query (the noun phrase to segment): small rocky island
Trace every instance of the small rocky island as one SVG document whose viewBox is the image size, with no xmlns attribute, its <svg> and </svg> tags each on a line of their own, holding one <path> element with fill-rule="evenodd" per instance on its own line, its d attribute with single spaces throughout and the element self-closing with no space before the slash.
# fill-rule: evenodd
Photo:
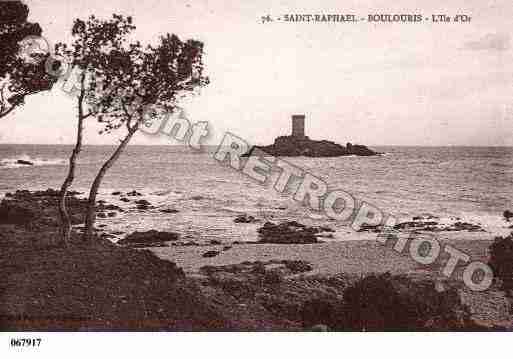
<svg viewBox="0 0 513 359">
<path fill-rule="evenodd" d="M 277 137 L 272 145 L 264 146 L 253 146 L 246 156 L 251 155 L 256 148 L 270 155 L 277 156 L 296 156 L 319 157 L 332 157 L 353 155 L 362 156 L 367 156 L 380 155 L 381 153 L 372 150 L 363 145 L 354 144 L 348 143 L 344 146 L 331 141 L 323 140 L 311 140 L 305 133 L 304 129 L 305 119 L 305 115 L 292 115 L 292 134 L 289 136 L 283 136 Z"/>
</svg>

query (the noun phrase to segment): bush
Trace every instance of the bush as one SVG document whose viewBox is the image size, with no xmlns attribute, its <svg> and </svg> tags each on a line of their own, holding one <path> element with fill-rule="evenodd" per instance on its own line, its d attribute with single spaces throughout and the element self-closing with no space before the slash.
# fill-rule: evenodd
<svg viewBox="0 0 513 359">
<path fill-rule="evenodd" d="M 470 320 L 470 316 L 466 307 L 462 305 L 458 292 L 454 289 L 438 293 L 432 281 L 415 282 L 403 276 L 392 276 L 387 273 L 378 276 L 371 275 L 359 281 L 344 291 L 344 316 L 337 325 L 339 329 L 355 331 L 398 331 L 421 330 L 470 330 L 473 324 Z"/>
<path fill-rule="evenodd" d="M 513 237 L 511 234 L 507 237 L 496 237 L 494 243 L 490 247 L 490 257 L 489 264 L 493 271 L 496 278 L 499 278 L 502 282 L 501 289 L 508 291 L 513 289 Z"/>
<path fill-rule="evenodd" d="M 336 304 L 324 299 L 312 299 L 305 302 L 302 307 L 301 312 L 301 316 L 303 328 L 311 328 L 317 325 L 325 325 L 329 328 L 333 328 L 337 326 L 336 321 L 339 316 L 336 309 Z"/>
<path fill-rule="evenodd" d="M 35 214 L 30 208 L 18 205 L 18 204 L 7 201 L 3 201 L 0 204 L 0 224 L 27 224 L 33 221 L 35 217 Z"/>
</svg>

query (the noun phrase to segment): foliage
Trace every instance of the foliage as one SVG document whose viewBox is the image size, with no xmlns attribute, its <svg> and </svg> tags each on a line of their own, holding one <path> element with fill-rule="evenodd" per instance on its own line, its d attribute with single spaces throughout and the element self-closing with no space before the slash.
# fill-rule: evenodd
<svg viewBox="0 0 513 359">
<path fill-rule="evenodd" d="M 0 7 L 0 117 L 4 117 L 17 107 L 23 105 L 26 97 L 33 94 L 51 89 L 56 79 L 47 73 L 45 63 L 49 56 L 48 49 L 38 49 L 27 54 L 23 54 L 23 45 L 29 45 L 23 40 L 39 38 L 42 32 L 40 24 L 27 22 L 29 11 L 28 7 L 20 1 L 1 1 Z"/>
<path fill-rule="evenodd" d="M 415 282 L 403 276 L 394 276 L 387 273 L 380 275 L 371 275 L 364 278 L 345 290 L 344 297 L 345 314 L 339 329 L 350 330 L 383 331 L 431 330 L 468 330 L 475 329 L 467 309 L 462 303 L 458 293 L 455 289 L 440 292 L 436 290 L 433 282 L 429 281 Z"/>
<path fill-rule="evenodd" d="M 493 271 L 496 278 L 499 278 L 502 282 L 502 289 L 508 291 L 513 289 L 513 235 L 510 235 L 504 238 L 502 237 L 496 237 L 489 250 L 490 254 L 489 264 Z"/>
</svg>

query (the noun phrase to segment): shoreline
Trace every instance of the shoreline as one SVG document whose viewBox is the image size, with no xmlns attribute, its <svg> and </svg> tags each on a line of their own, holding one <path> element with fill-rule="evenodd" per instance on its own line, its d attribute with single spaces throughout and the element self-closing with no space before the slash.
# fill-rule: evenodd
<svg viewBox="0 0 513 359">
<path fill-rule="evenodd" d="M 429 266 L 418 265 L 406 255 L 401 255 L 376 241 L 362 240 L 300 244 L 229 243 L 221 242 L 181 246 L 172 238 L 168 245 L 141 249 L 129 248 L 98 238 L 96 245 L 81 244 L 77 232 L 70 248 L 57 247 L 58 225 L 56 208 L 51 205 L 55 199 L 55 192 L 34 193 L 26 191 L 14 196 L 18 203 L 29 207 L 36 214 L 26 223 L 0 223 L 1 241 L 0 267 L 8 280 L 3 284 L 0 309 L 1 329 L 20 330 L 101 330 L 110 329 L 133 330 L 305 330 L 316 323 L 304 319 L 304 312 L 319 298 L 341 311 L 347 289 L 373 272 L 400 289 L 405 281 L 422 291 L 439 286 L 444 289 L 436 295 L 447 295 L 455 291 L 468 312 L 464 321 L 431 324 L 423 330 L 437 330 L 456 327 L 460 330 L 513 330 L 513 317 L 509 313 L 510 299 L 495 286 L 483 293 L 472 292 L 460 282 L 461 270 L 451 279 L 442 278 L 439 273 L 447 258 L 443 258 Z M 473 258 L 487 262 L 490 239 L 443 239 L 442 243 L 451 243 L 471 253 Z M 70 195 L 71 214 L 76 217 L 83 209 L 81 200 Z M 330 322 L 329 329 L 338 330 L 357 328 L 345 322 Z M 99 203 L 100 208 L 109 208 L 109 203 Z M 484 232 L 464 232 L 476 236 Z M 422 301 L 424 296 L 414 297 Z"/>
</svg>

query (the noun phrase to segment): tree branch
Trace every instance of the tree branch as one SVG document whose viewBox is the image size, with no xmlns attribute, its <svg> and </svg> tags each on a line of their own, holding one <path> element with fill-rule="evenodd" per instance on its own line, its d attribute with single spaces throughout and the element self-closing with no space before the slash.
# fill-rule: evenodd
<svg viewBox="0 0 513 359">
<path fill-rule="evenodd" d="M 93 115 L 93 112 L 92 111 L 88 113 L 82 118 L 85 119 Z"/>
</svg>

